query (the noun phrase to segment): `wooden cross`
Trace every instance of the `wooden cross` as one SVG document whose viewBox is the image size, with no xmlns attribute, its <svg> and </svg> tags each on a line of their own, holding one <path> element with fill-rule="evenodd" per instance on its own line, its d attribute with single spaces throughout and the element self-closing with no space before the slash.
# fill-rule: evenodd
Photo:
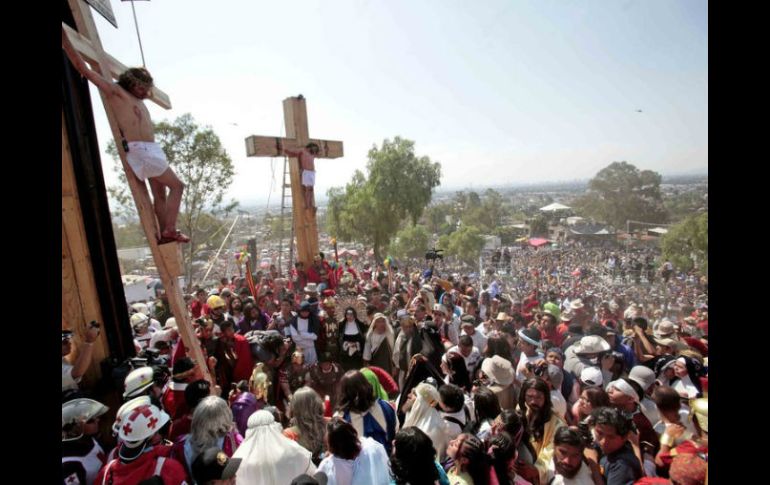
<svg viewBox="0 0 770 485">
<path fill-rule="evenodd" d="M 120 131 L 114 114 L 106 95 L 99 90 L 116 145 L 137 209 L 138 214 L 175 318 L 180 336 L 191 357 L 200 367 L 205 379 L 213 383 L 201 350 L 199 342 L 193 330 L 178 279 L 183 273 L 181 261 L 181 251 L 177 243 L 157 245 L 157 221 L 149 195 L 146 183 L 138 179 L 126 161 L 126 154 L 122 147 Z M 127 68 L 103 50 L 95 24 L 88 5 L 82 0 L 68 0 L 78 31 L 74 30 L 64 23 L 62 24 L 72 45 L 89 63 L 94 70 L 98 72 L 106 79 L 115 79 Z M 162 107 L 170 109 L 171 105 L 168 96 L 155 86 L 149 98 Z"/>
<path fill-rule="evenodd" d="M 310 139 L 308 129 L 306 102 L 303 96 L 285 98 L 283 102 L 284 115 L 287 138 L 278 137 L 252 136 L 246 138 L 246 149 L 248 157 L 272 157 L 283 156 L 283 149 L 300 150 L 312 142 L 319 146 L 320 150 L 316 158 L 338 158 L 343 156 L 343 143 L 339 141 L 333 141 Z M 298 159 L 292 156 L 289 161 L 291 184 L 293 220 L 297 245 L 297 260 L 303 262 L 306 268 L 310 267 L 314 256 L 319 252 L 318 234 L 316 220 L 314 211 L 305 207 L 301 183 L 301 172 Z"/>
</svg>

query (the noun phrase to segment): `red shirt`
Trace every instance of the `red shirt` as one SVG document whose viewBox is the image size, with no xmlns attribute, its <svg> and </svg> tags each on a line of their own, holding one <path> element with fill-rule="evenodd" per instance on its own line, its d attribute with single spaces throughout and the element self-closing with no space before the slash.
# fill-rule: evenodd
<svg viewBox="0 0 770 485">
<path fill-rule="evenodd" d="M 111 483 L 115 485 L 134 485 L 154 476 L 157 459 L 167 455 L 168 451 L 162 446 L 156 446 L 132 462 L 125 464 L 115 460 L 107 463 L 99 472 L 94 483 L 101 484 L 104 480 L 104 475 L 108 472 L 108 480 L 104 483 Z M 173 458 L 166 457 L 159 474 L 165 485 L 179 485 L 186 483 L 187 475 L 183 465 Z"/>
<path fill-rule="evenodd" d="M 544 330 L 540 330 L 541 336 L 543 339 L 547 339 L 552 342 L 558 347 L 561 347 L 564 339 L 564 335 L 558 331 L 558 328 L 554 328 L 551 332 L 547 332 Z"/>
<path fill-rule="evenodd" d="M 171 381 L 168 386 L 164 391 L 161 397 L 161 402 L 165 411 L 174 420 L 181 418 L 190 412 L 185 400 L 184 392 L 185 384 L 176 383 Z"/>
<path fill-rule="evenodd" d="M 180 437 L 191 432 L 191 427 L 192 417 L 190 414 L 186 414 L 186 415 L 180 418 L 173 421 L 169 431 L 169 435 L 168 439 L 173 442 L 174 442 Z"/>
<path fill-rule="evenodd" d="M 191 312 L 193 318 L 198 318 L 202 315 L 208 315 L 209 311 L 208 305 L 197 300 L 194 300 L 191 305 Z"/>
</svg>

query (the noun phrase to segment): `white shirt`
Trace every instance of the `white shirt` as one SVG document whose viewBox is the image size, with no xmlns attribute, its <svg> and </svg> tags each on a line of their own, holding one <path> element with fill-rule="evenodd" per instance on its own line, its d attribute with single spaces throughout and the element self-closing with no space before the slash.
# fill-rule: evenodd
<svg viewBox="0 0 770 485">
<path fill-rule="evenodd" d="M 458 435 L 462 433 L 462 427 L 456 423 L 449 421 L 445 419 L 447 426 L 447 433 L 448 441 L 454 440 Z M 467 425 L 465 411 L 464 409 L 460 409 L 459 411 L 451 413 L 442 411 L 441 414 L 442 418 L 450 417 L 456 419 L 465 425 Z"/>
<path fill-rule="evenodd" d="M 462 354 L 459 347 L 457 345 L 450 348 L 441 358 L 446 362 L 446 354 L 453 352 L 457 353 L 461 355 L 465 361 L 466 367 L 470 375 L 475 368 L 481 357 L 479 350 L 476 346 L 472 347 L 472 351 L 467 357 Z"/>
<path fill-rule="evenodd" d="M 389 466 L 389 459 L 383 445 L 368 437 L 360 438 L 361 450 L 358 456 L 353 460 L 347 460 L 334 456 L 330 456 L 321 461 L 317 470 L 326 474 L 328 478 L 327 485 L 356 485 L 360 484 L 375 485 L 389 485 L 390 481 Z"/>
<path fill-rule="evenodd" d="M 692 423 L 689 418 L 690 412 L 687 407 L 682 407 L 678 412 L 681 424 L 685 427 L 685 432 L 679 440 L 690 439 L 695 433 L 695 429 Z M 666 423 L 660 420 L 655 422 L 653 426 L 654 431 L 660 436 L 665 432 L 666 428 Z"/>
<path fill-rule="evenodd" d="M 317 354 L 316 354 L 314 341 L 317 339 L 317 335 L 308 332 L 309 321 L 307 319 L 297 318 L 297 329 L 290 325 L 288 327 L 291 337 L 295 344 L 303 350 L 305 362 L 308 365 L 314 365 L 317 361 Z"/>
<path fill-rule="evenodd" d="M 72 377 L 72 371 L 74 368 L 74 366 L 68 363 L 66 359 L 63 356 L 62 361 L 62 392 L 69 390 L 79 390 L 78 384 L 81 379 L 80 377 L 76 379 Z"/>
<path fill-rule="evenodd" d="M 516 368 L 516 381 L 520 383 L 524 382 L 525 378 L 523 372 L 526 368 L 526 363 L 531 363 L 533 364 L 539 361 L 544 360 L 544 356 L 539 353 L 532 357 L 528 357 L 526 354 L 522 353 L 519 361 Z"/>
<path fill-rule="evenodd" d="M 546 473 L 546 479 L 544 483 L 548 483 L 550 485 L 593 485 L 594 483 L 590 469 L 585 462 L 581 462 L 581 466 L 576 475 L 572 478 L 566 478 L 561 475 L 555 475 L 555 467 L 552 459 L 548 461 Z M 553 481 L 548 481 L 552 479 L 553 477 Z"/>
<path fill-rule="evenodd" d="M 473 341 L 474 346 L 478 348 L 482 352 L 486 347 L 487 337 L 477 330 L 474 334 L 470 336 Z M 464 328 L 459 335 L 467 335 Z"/>
<path fill-rule="evenodd" d="M 332 456 L 330 465 L 334 470 L 334 482 L 337 485 L 352 485 L 353 481 L 353 467 L 356 460 L 348 460 Z M 324 461 L 329 459 L 327 457 Z M 323 472 L 323 469 L 319 470 Z M 321 464 L 322 468 L 323 464 Z"/>
<path fill-rule="evenodd" d="M 567 405 L 566 401 L 559 390 L 551 390 L 550 394 L 553 410 L 564 420 L 566 420 L 565 416 L 567 411 Z"/>
</svg>

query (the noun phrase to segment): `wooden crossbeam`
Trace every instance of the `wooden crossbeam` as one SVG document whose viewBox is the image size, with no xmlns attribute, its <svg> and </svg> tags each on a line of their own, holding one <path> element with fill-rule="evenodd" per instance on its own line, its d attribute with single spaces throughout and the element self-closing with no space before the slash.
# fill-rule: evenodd
<svg viewBox="0 0 770 485">
<path fill-rule="evenodd" d="M 176 319 L 178 330 L 184 344 L 190 355 L 200 367 L 204 378 L 210 382 L 214 382 L 210 374 L 202 353 L 199 341 L 194 333 L 177 275 L 180 264 L 178 260 L 180 253 L 176 248 L 160 248 L 157 242 L 157 236 L 160 232 L 157 227 L 157 222 L 146 183 L 138 179 L 127 163 L 126 154 L 120 142 L 121 138 L 116 118 L 109 101 L 104 93 L 99 90 L 116 145 L 128 182 L 146 238 L 168 297 L 169 304 Z M 88 5 L 82 0 L 68 0 L 78 31 L 83 33 L 80 44 L 88 43 L 91 49 L 94 70 L 106 78 L 112 78 L 109 67 L 110 62 L 101 45 L 100 39 Z M 163 93 L 158 89 L 154 89 L 153 93 Z M 74 36 L 68 35 L 72 41 Z M 178 243 L 168 243 L 174 246 Z M 121 64 L 115 61 L 117 66 Z M 170 107 L 170 102 L 166 105 Z"/>
<path fill-rule="evenodd" d="M 98 65 L 100 62 L 100 58 L 93 46 L 87 39 L 64 22 L 61 22 L 73 46 L 91 65 Z M 119 76 L 128 69 L 128 68 L 106 52 L 102 52 L 106 71 L 102 71 L 107 78 L 112 79 L 118 79 Z M 149 99 L 165 109 L 171 109 L 171 102 L 167 94 L 156 87 L 153 87 Z"/>
<path fill-rule="evenodd" d="M 261 136 L 254 135 L 246 138 L 246 146 L 247 156 L 252 157 L 272 157 L 283 156 L 282 149 L 299 150 L 309 143 L 315 143 L 320 147 L 320 151 L 316 158 L 326 158 L 331 159 L 344 157 L 342 141 L 328 141 L 324 140 L 310 139 L 303 144 L 299 143 L 296 139 Z"/>
</svg>

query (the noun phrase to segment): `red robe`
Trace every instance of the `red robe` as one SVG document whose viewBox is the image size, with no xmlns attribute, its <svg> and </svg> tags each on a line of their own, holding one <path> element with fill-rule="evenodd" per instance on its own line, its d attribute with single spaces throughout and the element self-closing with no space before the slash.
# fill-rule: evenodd
<svg viewBox="0 0 770 485">
<path fill-rule="evenodd" d="M 166 413 L 168 413 L 172 420 L 179 419 L 190 412 L 185 400 L 184 391 L 186 384 L 170 381 L 168 384 L 161 397 L 161 402 Z"/>
<path fill-rule="evenodd" d="M 235 340 L 234 349 L 238 357 L 233 373 L 233 378 L 235 382 L 242 380 L 248 380 L 251 376 L 254 364 L 250 345 L 245 337 L 239 334 L 235 334 L 234 337 Z"/>
</svg>

